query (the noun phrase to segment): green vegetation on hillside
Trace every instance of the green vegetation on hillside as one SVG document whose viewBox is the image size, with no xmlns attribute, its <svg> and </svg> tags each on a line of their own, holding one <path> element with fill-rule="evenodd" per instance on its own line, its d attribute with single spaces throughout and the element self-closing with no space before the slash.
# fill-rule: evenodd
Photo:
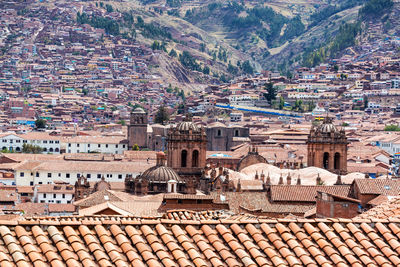
<svg viewBox="0 0 400 267">
<path fill-rule="evenodd" d="M 340 27 L 338 32 L 336 36 L 326 45 L 319 47 L 316 51 L 312 51 L 306 52 L 303 56 L 303 65 L 308 67 L 312 67 L 317 65 L 325 61 L 326 59 L 335 57 L 341 51 L 350 46 L 355 45 L 356 41 L 356 37 L 361 31 L 361 25 L 360 21 L 355 23 L 347 23 L 341 26 Z"/>
<path fill-rule="evenodd" d="M 333 15 L 338 13 L 346 9 L 362 4 L 366 0 L 348 0 L 343 3 L 339 5 L 329 5 L 323 9 L 319 10 L 311 15 L 310 18 L 311 24 L 310 22 L 309 27 L 312 27 L 325 20 Z"/>
<path fill-rule="evenodd" d="M 391 0 L 370 0 L 360 9 L 359 14 L 363 19 L 370 18 L 376 18 L 380 17 L 386 13 L 387 11 L 393 7 L 393 1 Z"/>
<path fill-rule="evenodd" d="M 184 18 L 191 23 L 205 28 L 211 17 L 219 22 L 216 23 L 221 23 L 227 30 L 233 33 L 239 38 L 249 38 L 252 33 L 257 35 L 258 37 L 267 42 L 269 47 L 279 46 L 288 40 L 303 33 L 305 29 L 304 25 L 299 17 L 297 16 L 291 19 L 279 14 L 269 7 L 263 6 L 257 6 L 252 8 L 248 8 L 236 2 L 228 2 L 227 4 L 217 3 L 212 3 L 205 7 L 195 8 L 187 11 Z M 281 36 L 281 31 L 285 24 L 286 28 Z M 240 14 L 247 14 L 244 16 Z"/>
</svg>

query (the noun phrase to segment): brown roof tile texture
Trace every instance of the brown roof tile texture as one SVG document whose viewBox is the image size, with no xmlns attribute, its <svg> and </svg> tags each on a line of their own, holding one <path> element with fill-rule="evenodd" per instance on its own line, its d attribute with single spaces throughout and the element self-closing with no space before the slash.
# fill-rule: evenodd
<svg viewBox="0 0 400 267">
<path fill-rule="evenodd" d="M 353 220 L 336 219 L 294 220 L 256 220 L 244 222 L 232 220 L 225 222 L 209 220 L 207 224 L 195 224 L 188 220 L 179 220 L 178 224 L 162 223 L 157 220 L 139 220 L 127 217 L 110 217 L 89 217 L 85 222 L 77 217 L 52 218 L 42 217 L 29 226 L 18 220 L 16 225 L 11 223 L 0 226 L 0 266 L 44 266 L 205 266 L 375 266 L 399 266 L 400 243 L 399 239 L 400 221 L 392 221 L 384 220 L 373 222 L 361 219 Z M 59 220 L 63 220 L 63 224 L 54 224 Z M 117 223 L 125 220 L 127 224 Z M 93 220 L 100 224 L 92 224 Z M 137 224 L 130 224 L 133 220 Z"/>
</svg>

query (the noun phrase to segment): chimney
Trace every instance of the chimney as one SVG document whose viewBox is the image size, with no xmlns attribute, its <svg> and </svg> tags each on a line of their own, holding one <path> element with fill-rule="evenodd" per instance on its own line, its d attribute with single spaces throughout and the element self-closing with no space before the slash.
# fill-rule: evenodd
<svg viewBox="0 0 400 267">
<path fill-rule="evenodd" d="M 287 185 L 291 185 L 291 176 L 289 171 L 287 178 Z"/>
<path fill-rule="evenodd" d="M 283 177 L 281 172 L 281 175 L 279 179 L 278 185 L 283 185 Z"/>
<path fill-rule="evenodd" d="M 299 174 L 297 181 L 297 185 L 301 185 L 301 179 Z"/>
<path fill-rule="evenodd" d="M 256 180 L 260 179 L 259 178 L 258 173 L 256 170 L 255 179 Z"/>
<path fill-rule="evenodd" d="M 318 174 L 318 175 L 316 179 L 316 185 L 322 185 L 322 180 L 319 173 Z"/>
<path fill-rule="evenodd" d="M 337 180 L 335 184 L 336 185 L 341 185 L 342 183 L 341 175 L 340 174 L 337 176 Z"/>
<path fill-rule="evenodd" d="M 266 183 L 268 186 L 271 185 L 271 179 L 269 174 L 269 172 L 266 180 Z"/>
<path fill-rule="evenodd" d="M 160 151 L 161 152 L 157 152 L 156 155 L 156 165 L 159 166 L 165 166 L 166 156 L 164 152 Z"/>
</svg>

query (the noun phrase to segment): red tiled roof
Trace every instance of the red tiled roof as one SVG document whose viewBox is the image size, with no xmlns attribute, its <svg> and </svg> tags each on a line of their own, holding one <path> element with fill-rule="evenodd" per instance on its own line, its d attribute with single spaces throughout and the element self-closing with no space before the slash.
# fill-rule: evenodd
<svg viewBox="0 0 400 267">
<path fill-rule="evenodd" d="M 325 186 L 322 185 L 320 186 L 296 185 L 271 185 L 271 199 L 273 202 L 278 201 L 301 202 L 316 202 L 317 191 L 329 193 L 336 195 L 347 197 L 349 193 L 350 187 L 349 185 Z"/>
<path fill-rule="evenodd" d="M 382 179 L 355 179 L 354 182 L 359 189 L 361 194 L 366 194 L 387 195 L 396 195 L 400 194 L 400 180 Z"/>
<path fill-rule="evenodd" d="M 198 266 L 369 266 L 400 266 L 399 250 L 400 244 L 396 235 L 400 232 L 400 220 L 386 221 L 374 221 L 358 219 L 282 219 L 206 220 L 201 221 L 161 219 L 153 220 L 124 217 L 103 216 L 99 217 L 71 217 L 45 218 L 9 221 L 1 221 L 0 234 L 2 241 L 0 245 L 0 266 L 28 266 L 32 263 L 39 266 L 61 266 L 65 264 L 69 266 Z"/>
</svg>

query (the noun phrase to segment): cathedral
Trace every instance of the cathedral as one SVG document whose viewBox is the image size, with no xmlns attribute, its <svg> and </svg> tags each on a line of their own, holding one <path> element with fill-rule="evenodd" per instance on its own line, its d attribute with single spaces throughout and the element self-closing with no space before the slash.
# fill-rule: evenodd
<svg viewBox="0 0 400 267">
<path fill-rule="evenodd" d="M 317 126 L 313 126 L 308 137 L 307 144 L 308 162 L 308 166 L 313 166 L 325 169 L 334 173 L 347 174 L 347 157 L 348 143 L 347 138 L 343 129 L 339 130 L 333 123 L 331 118 L 327 117 L 323 122 L 323 123 Z"/>
<path fill-rule="evenodd" d="M 203 169 L 205 168 L 206 162 L 207 136 L 204 128 L 199 127 L 192 122 L 184 121 L 173 127 L 169 128 L 167 136 L 167 155 L 162 152 L 157 153 L 157 164 L 136 177 L 126 177 L 125 182 L 125 191 L 138 195 L 142 195 L 164 193 L 180 193 L 195 194 L 199 184 Z M 134 141 L 140 143 L 137 139 Z M 144 114 L 139 112 L 136 114 Z M 139 122 L 143 121 L 139 118 Z"/>
</svg>

